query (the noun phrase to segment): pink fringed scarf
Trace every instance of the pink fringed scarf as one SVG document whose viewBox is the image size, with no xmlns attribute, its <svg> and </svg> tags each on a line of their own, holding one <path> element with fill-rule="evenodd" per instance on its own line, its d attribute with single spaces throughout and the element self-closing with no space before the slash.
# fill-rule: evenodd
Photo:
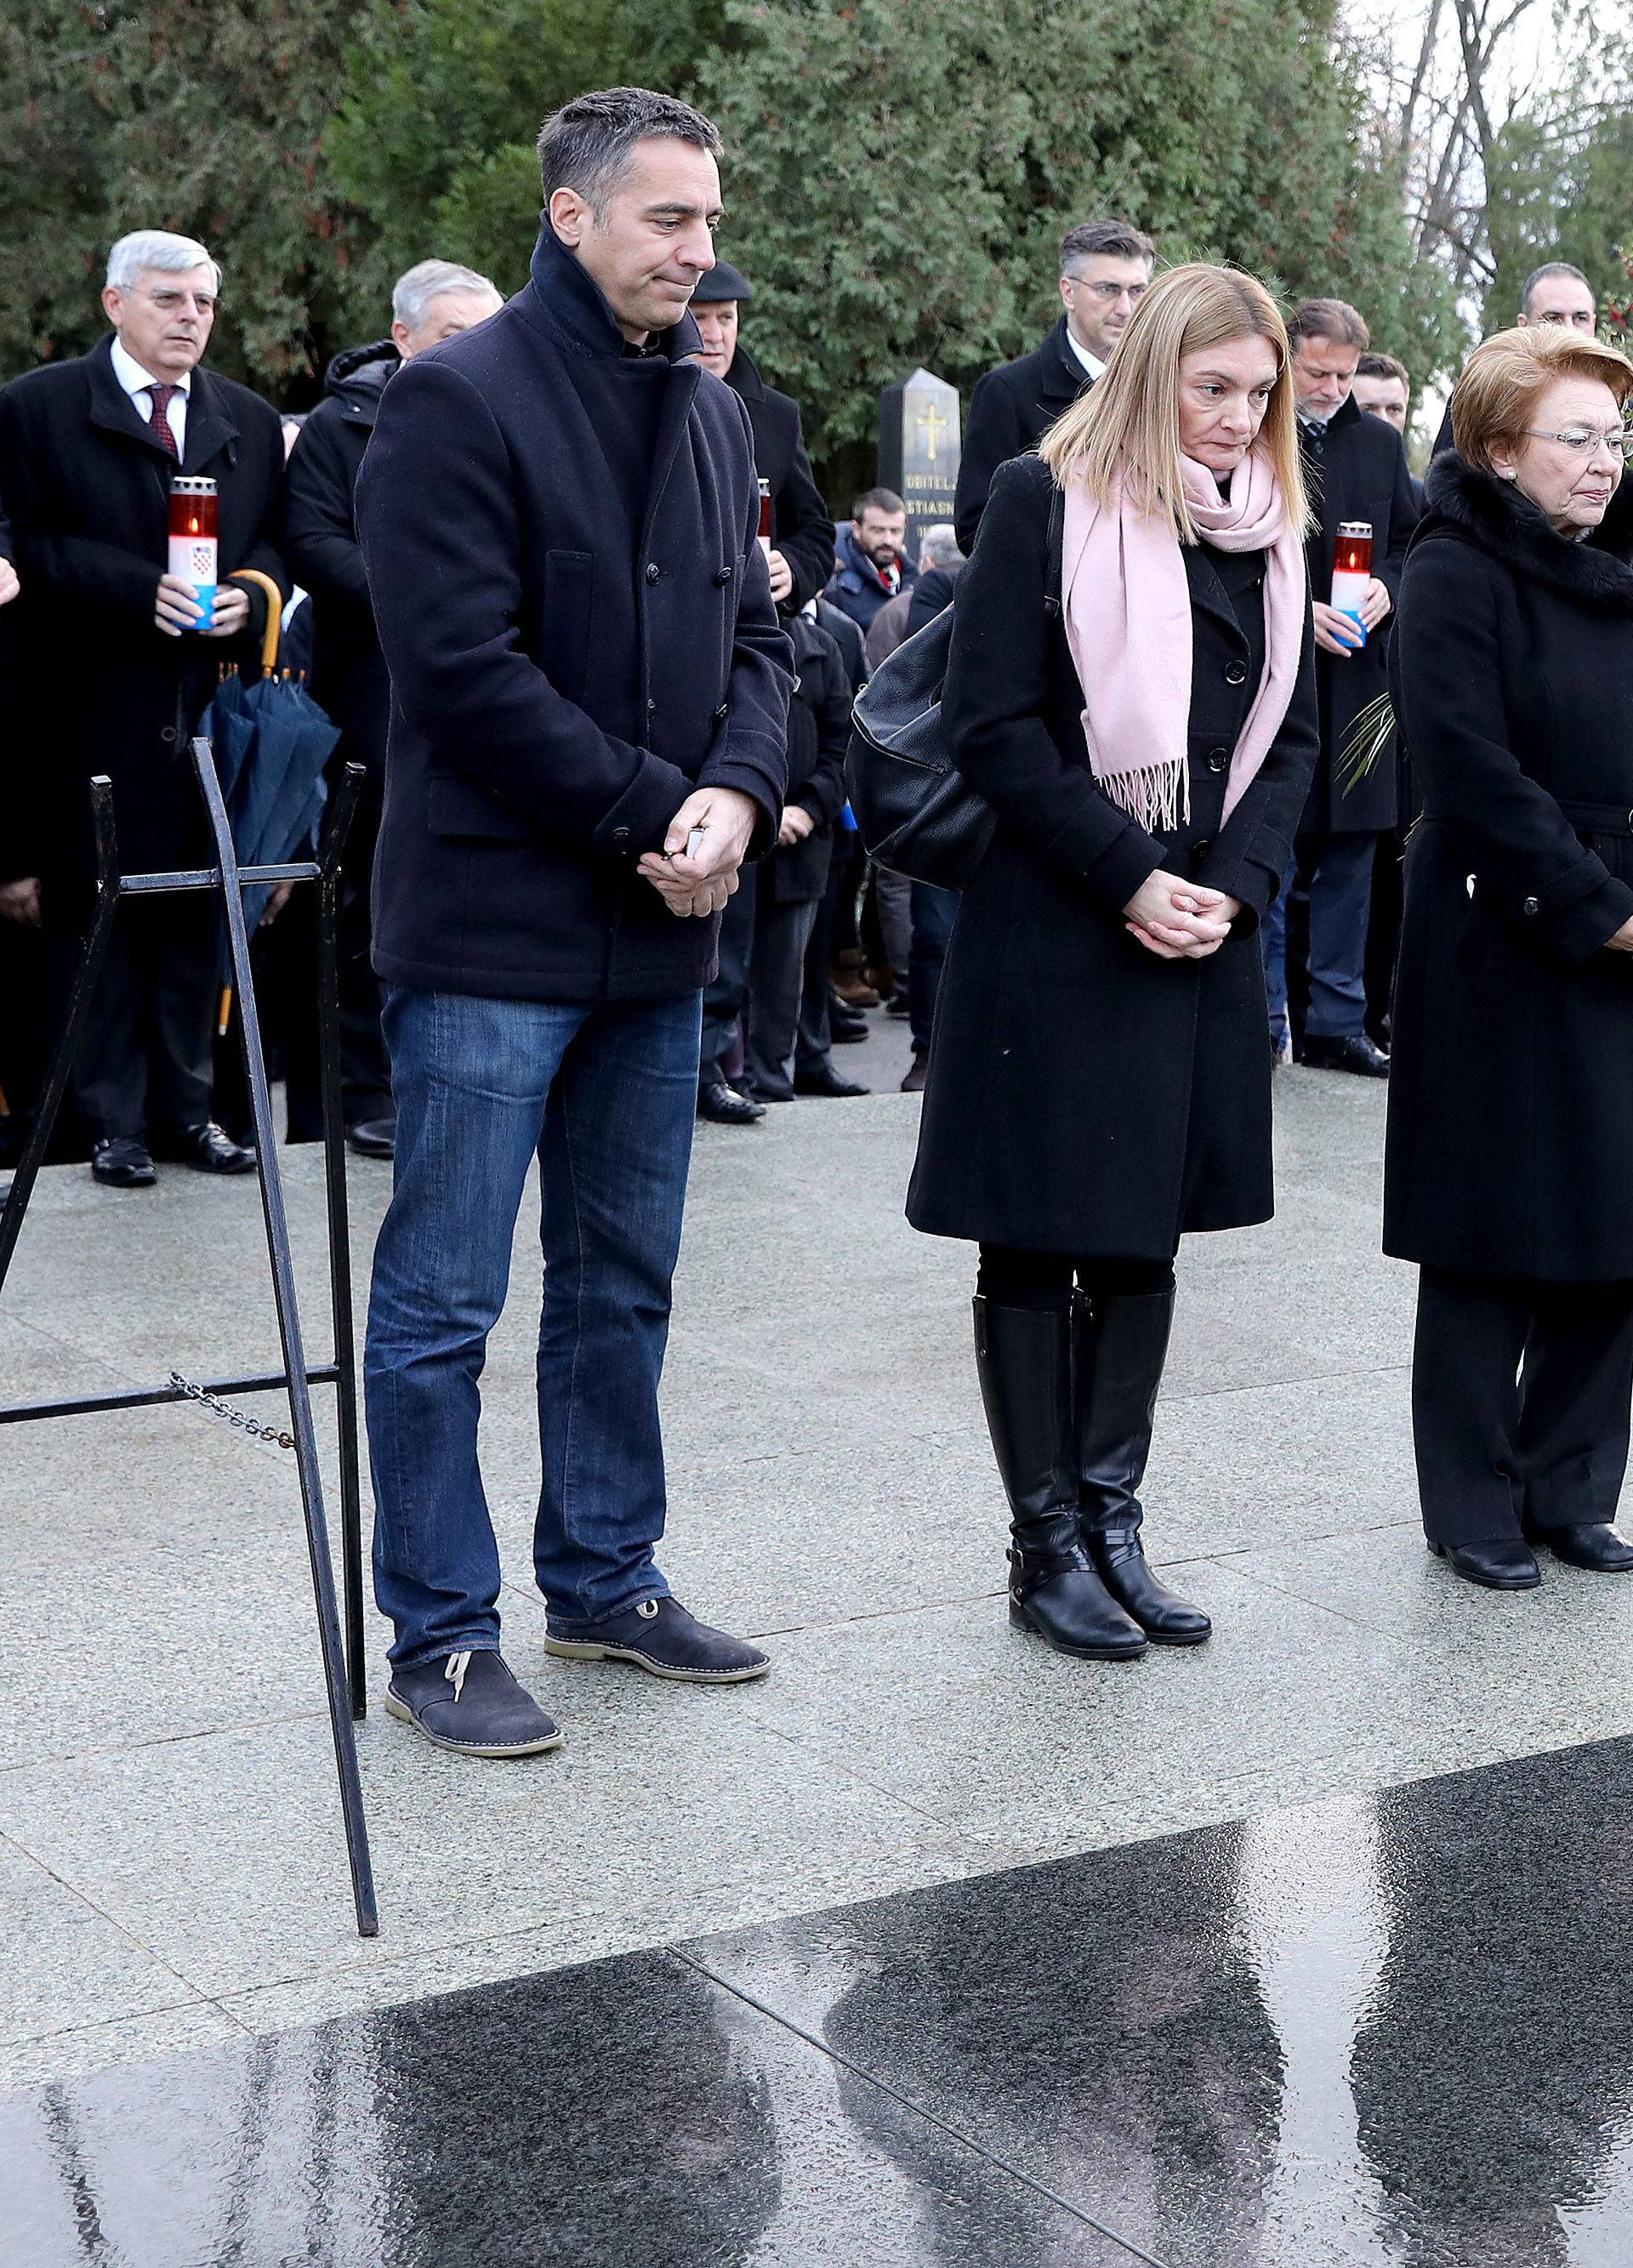
<svg viewBox="0 0 1633 2268">
<path fill-rule="evenodd" d="M 1065 627 L 1085 700 L 1083 720 L 1092 770 L 1112 800 L 1158 837 L 1174 833 L 1189 817 L 1187 733 L 1192 688 L 1193 638 L 1190 593 L 1181 548 L 1162 517 L 1136 514 L 1119 495 L 1115 509 L 1102 510 L 1076 481 L 1065 495 L 1062 554 Z M 1186 498 L 1194 526 L 1206 541 L 1223 551 L 1267 550 L 1264 674 L 1232 755 L 1222 815 L 1227 820 L 1264 761 L 1287 710 L 1300 665 L 1308 605 L 1302 539 L 1289 526 L 1275 475 L 1264 459 L 1251 453 L 1231 475 L 1229 495 L 1222 498 L 1214 475 L 1193 460 L 1181 459 Z"/>
</svg>

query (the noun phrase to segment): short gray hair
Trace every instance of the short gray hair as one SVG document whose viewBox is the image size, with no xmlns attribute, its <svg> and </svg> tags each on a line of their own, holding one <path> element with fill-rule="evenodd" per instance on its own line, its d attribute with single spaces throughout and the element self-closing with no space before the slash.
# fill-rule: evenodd
<svg viewBox="0 0 1633 2268">
<path fill-rule="evenodd" d="M 718 159 L 724 151 L 717 128 L 695 107 L 669 95 L 639 87 L 618 87 L 578 96 L 544 121 L 536 144 L 545 204 L 558 188 L 567 188 L 584 198 L 599 218 L 604 211 L 607 196 L 626 172 L 632 149 L 642 139 L 667 136 L 686 142 Z"/>
<path fill-rule="evenodd" d="M 927 527 L 920 540 L 919 556 L 920 568 L 950 568 L 964 563 L 964 556 L 957 542 L 956 529 L 951 523 L 938 523 Z"/>
<path fill-rule="evenodd" d="M 181 274 L 202 266 L 211 269 L 214 291 L 220 293 L 220 269 L 202 244 L 188 237 L 161 230 L 141 230 L 125 234 L 113 245 L 108 255 L 106 276 L 106 287 L 128 292 L 144 271 Z"/>
<path fill-rule="evenodd" d="M 416 264 L 400 276 L 392 289 L 392 317 L 412 335 L 424 326 L 432 301 L 445 293 L 454 291 L 487 292 L 498 299 L 500 296 L 491 280 L 469 267 L 438 258 L 428 258 Z"/>
</svg>

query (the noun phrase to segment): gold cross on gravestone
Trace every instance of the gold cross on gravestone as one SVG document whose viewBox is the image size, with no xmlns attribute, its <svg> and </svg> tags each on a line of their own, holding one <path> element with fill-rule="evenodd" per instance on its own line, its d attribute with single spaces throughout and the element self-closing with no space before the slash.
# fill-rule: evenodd
<svg viewBox="0 0 1633 2268">
<path fill-rule="evenodd" d="M 933 466 L 937 461 L 937 443 L 939 434 L 950 429 L 950 421 L 942 415 L 932 401 L 917 414 L 916 423 L 927 436 L 926 453 L 927 461 Z"/>
</svg>

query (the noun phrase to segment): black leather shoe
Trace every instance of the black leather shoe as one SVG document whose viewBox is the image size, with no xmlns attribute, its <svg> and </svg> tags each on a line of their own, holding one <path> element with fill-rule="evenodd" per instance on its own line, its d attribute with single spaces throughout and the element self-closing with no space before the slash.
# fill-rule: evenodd
<svg viewBox="0 0 1633 2268">
<path fill-rule="evenodd" d="M 395 1156 L 395 1118 L 360 1121 L 348 1128 L 346 1135 L 347 1146 L 357 1155 L 366 1158 L 389 1160 Z"/>
<path fill-rule="evenodd" d="M 708 1684 L 743 1683 L 765 1675 L 771 1667 L 770 1657 L 754 1646 L 699 1621 L 671 1596 L 647 1600 L 598 1624 L 582 1624 L 548 1620 L 545 1649 L 552 1656 L 576 1660 L 629 1661 L 663 1679 Z"/>
<path fill-rule="evenodd" d="M 235 1143 L 218 1124 L 212 1122 L 182 1130 L 177 1140 L 176 1154 L 179 1160 L 200 1171 L 218 1174 L 241 1174 L 255 1171 L 257 1161 L 255 1149 Z"/>
<path fill-rule="evenodd" d="M 859 1043 L 868 1039 L 869 1027 L 867 1017 L 861 1010 L 853 1008 L 831 990 L 829 996 L 829 1021 L 831 1041 L 836 1044 Z"/>
<path fill-rule="evenodd" d="M 1633 1548 L 1606 1522 L 1548 1528 L 1526 1528 L 1529 1542 L 1544 1545 L 1563 1563 L 1592 1572 L 1618 1572 L 1633 1571 Z"/>
<path fill-rule="evenodd" d="M 1070 1319 L 1068 1312 L 1002 1307 L 978 1294 L 974 1305 L 978 1373 L 994 1453 L 1012 1513 L 1009 1615 L 1013 1624 L 1032 1631 L 1057 1651 L 1085 1660 L 1134 1660 L 1147 1650 L 1144 1633 L 1113 1601 L 1093 1566 L 1083 1542 L 1076 1501 L 1070 1386 Z"/>
<path fill-rule="evenodd" d="M 107 1138 L 95 1142 L 92 1149 L 91 1166 L 94 1181 L 105 1186 L 122 1188 L 151 1187 L 158 1180 L 151 1156 L 144 1145 L 133 1138 Z"/>
<path fill-rule="evenodd" d="M 1387 1079 L 1391 1059 L 1363 1034 L 1338 1037 L 1305 1034 L 1302 1058 L 1304 1066 L 1346 1071 L 1370 1078 Z"/>
<path fill-rule="evenodd" d="M 927 1083 L 928 1053 L 916 1051 L 912 1064 L 900 1083 L 900 1091 L 908 1094 L 923 1094 Z"/>
<path fill-rule="evenodd" d="M 1515 1591 L 1538 1587 L 1541 1578 L 1535 1558 L 1524 1543 L 1504 1541 L 1458 1546 L 1443 1544 L 1426 1538 L 1429 1551 L 1444 1559 L 1456 1574 L 1478 1586 L 1501 1591 Z"/>
<path fill-rule="evenodd" d="M 846 1079 L 830 1064 L 819 1070 L 795 1072 L 793 1083 L 794 1094 L 801 1096 L 840 1099 L 868 1095 L 871 1090 L 865 1085 Z"/>
<path fill-rule="evenodd" d="M 743 1096 L 723 1080 L 716 1079 L 699 1086 L 697 1107 L 697 1116 L 718 1124 L 741 1126 L 752 1124 L 765 1116 L 765 1106 Z"/>
<path fill-rule="evenodd" d="M 1137 1526 L 1127 1524 L 1086 1531 L 1086 1539 L 1096 1567 L 1110 1594 L 1155 1644 L 1179 1646 L 1200 1645 L 1211 1635 L 1212 1623 L 1207 1613 L 1182 1601 L 1156 1577 L 1146 1561 Z"/>
</svg>

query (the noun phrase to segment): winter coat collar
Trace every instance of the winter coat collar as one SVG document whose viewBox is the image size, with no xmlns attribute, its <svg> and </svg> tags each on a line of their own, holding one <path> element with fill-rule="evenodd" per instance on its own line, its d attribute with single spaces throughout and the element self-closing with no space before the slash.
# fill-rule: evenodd
<svg viewBox="0 0 1633 2268">
<path fill-rule="evenodd" d="M 1503 562 L 1588 604 L 1633 613 L 1633 567 L 1595 539 L 1576 543 L 1556 534 L 1539 510 L 1514 487 L 1467 465 L 1453 450 L 1434 459 L 1426 480 L 1426 515 L 1414 544 L 1441 530 L 1458 531 Z"/>
<path fill-rule="evenodd" d="M 1063 313 L 1040 346 L 1040 392 L 1046 398 L 1060 400 L 1065 405 L 1075 401 L 1092 379 L 1074 353 L 1068 340 L 1067 320 Z"/>
<path fill-rule="evenodd" d="M 585 269 L 545 222 L 531 260 L 531 284 L 520 297 L 521 304 L 563 347 L 588 357 L 610 361 L 623 358 L 626 342 L 607 301 Z M 688 313 L 672 328 L 656 337 L 656 349 L 673 364 L 701 350 L 701 337 L 694 320 Z"/>
<path fill-rule="evenodd" d="M 324 396 L 340 399 L 348 411 L 373 424 L 384 387 L 401 364 L 402 357 L 390 337 L 343 350 L 331 358 L 325 372 Z"/>
<path fill-rule="evenodd" d="M 752 358 L 742 346 L 738 344 L 724 381 L 746 401 L 765 401 L 770 390 Z"/>
</svg>

